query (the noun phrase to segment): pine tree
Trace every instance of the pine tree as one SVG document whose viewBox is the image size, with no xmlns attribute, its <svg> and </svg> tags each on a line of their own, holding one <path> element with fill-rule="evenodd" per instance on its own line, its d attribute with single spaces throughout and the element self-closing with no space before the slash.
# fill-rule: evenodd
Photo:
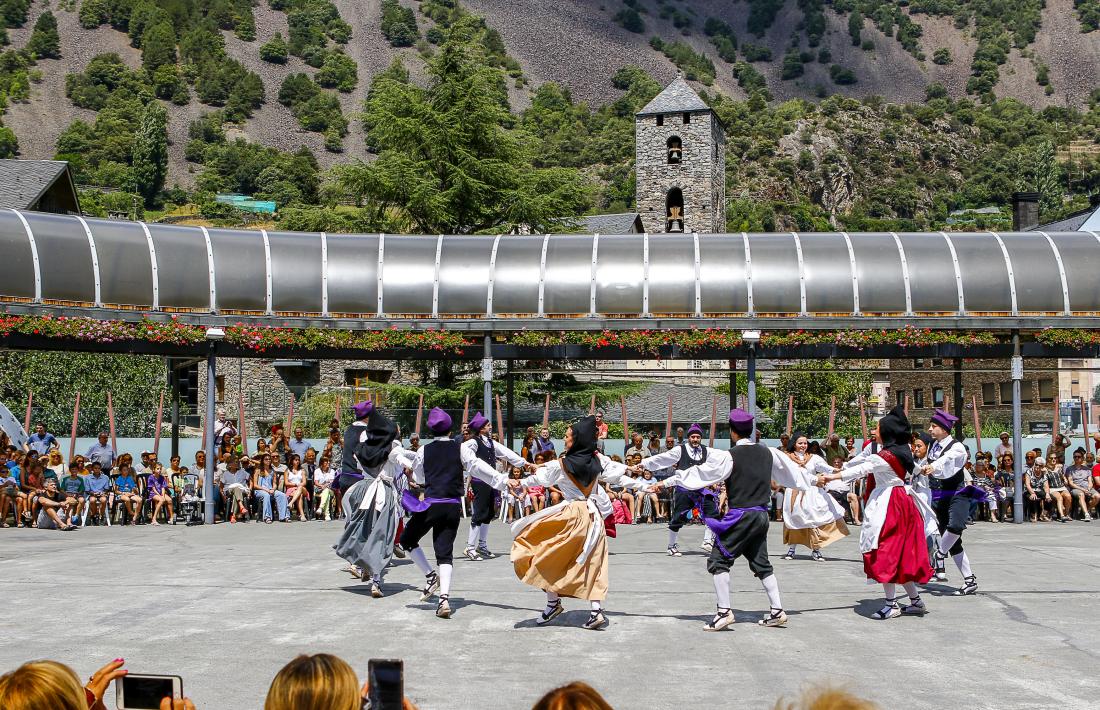
<svg viewBox="0 0 1100 710">
<path fill-rule="evenodd" d="M 149 102 L 142 114 L 139 128 L 134 138 L 132 153 L 133 171 L 136 191 L 144 197 L 147 205 L 151 205 L 163 187 L 167 173 L 168 154 L 166 129 L 167 125 L 167 112 L 159 102 L 154 100 Z"/>
<path fill-rule="evenodd" d="M 46 10 L 37 19 L 30 39 L 26 49 L 38 58 L 61 58 L 60 42 L 56 19 L 52 12 Z"/>
<path fill-rule="evenodd" d="M 171 25 L 165 22 L 160 22 L 147 28 L 142 37 L 142 57 L 143 65 L 148 72 L 152 73 L 162 66 L 176 63 L 176 37 Z"/>
<path fill-rule="evenodd" d="M 861 46 L 862 41 L 861 37 L 864 21 L 864 16 L 859 10 L 853 10 L 849 16 L 848 29 L 853 46 Z"/>
</svg>

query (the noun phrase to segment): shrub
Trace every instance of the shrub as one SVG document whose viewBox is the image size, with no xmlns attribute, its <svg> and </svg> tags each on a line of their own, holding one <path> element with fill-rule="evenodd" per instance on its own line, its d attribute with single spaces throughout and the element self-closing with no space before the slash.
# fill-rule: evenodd
<svg viewBox="0 0 1100 710">
<path fill-rule="evenodd" d="M 25 49 L 38 58 L 60 58 L 60 42 L 56 19 L 52 12 L 46 10 L 39 17 L 36 22 L 31 36 Z"/>
<path fill-rule="evenodd" d="M 354 90 L 357 83 L 357 63 L 341 51 L 333 51 L 329 55 L 315 77 L 317 83 L 321 86 L 328 88 L 335 88 L 344 93 Z"/>
<path fill-rule="evenodd" d="M 614 17 L 615 21 L 630 32 L 641 34 L 646 31 L 646 26 L 644 20 L 636 9 L 628 7 L 617 13 Z"/>
<path fill-rule="evenodd" d="M 938 65 L 947 65 L 952 63 L 952 59 L 950 51 L 948 48 L 939 48 L 934 51 L 933 56 L 933 62 Z"/>
<path fill-rule="evenodd" d="M 395 0 L 382 0 L 381 8 L 382 12 L 381 31 L 393 47 L 403 47 L 412 46 L 419 37 L 414 11 L 410 8 L 403 7 Z"/>
<path fill-rule="evenodd" d="M 770 48 L 749 43 L 745 43 L 742 47 L 742 54 L 746 62 L 771 61 L 772 57 L 772 53 Z"/>
<path fill-rule="evenodd" d="M 781 68 L 781 78 L 785 80 L 790 80 L 802 76 L 804 72 L 803 61 L 798 51 L 792 50 L 784 57 Z"/>
<path fill-rule="evenodd" d="M 852 70 L 837 64 L 830 65 L 830 75 L 833 82 L 838 85 L 851 85 L 857 82 L 856 76 Z"/>
<path fill-rule="evenodd" d="M 289 53 L 289 46 L 281 34 L 277 32 L 271 39 L 260 47 L 259 53 L 261 60 L 271 63 L 282 64 L 286 63 Z"/>
</svg>

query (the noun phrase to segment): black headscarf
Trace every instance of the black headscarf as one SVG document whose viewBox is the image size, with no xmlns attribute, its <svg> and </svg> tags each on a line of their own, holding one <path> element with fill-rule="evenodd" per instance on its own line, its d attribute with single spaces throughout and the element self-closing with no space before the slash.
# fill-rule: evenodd
<svg viewBox="0 0 1100 710">
<path fill-rule="evenodd" d="M 886 415 L 880 419 L 878 425 L 883 447 L 897 458 L 907 473 L 912 472 L 915 466 L 911 447 L 912 431 L 909 421 L 902 405 L 898 405 Z"/>
<path fill-rule="evenodd" d="M 582 487 L 587 487 L 595 481 L 602 471 L 602 465 L 596 455 L 597 447 L 597 426 L 594 416 L 587 416 L 572 425 L 572 445 L 561 457 L 562 466 Z"/>
<path fill-rule="evenodd" d="M 392 443 L 396 438 L 398 429 L 396 423 L 374 410 L 368 416 L 366 421 L 367 437 L 365 441 L 357 442 L 355 446 L 355 455 L 366 470 L 376 468 L 385 463 L 392 449 Z"/>
</svg>

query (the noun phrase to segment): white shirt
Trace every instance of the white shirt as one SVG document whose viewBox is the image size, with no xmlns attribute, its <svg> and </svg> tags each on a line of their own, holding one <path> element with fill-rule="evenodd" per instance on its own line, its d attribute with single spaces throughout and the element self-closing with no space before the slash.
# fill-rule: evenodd
<svg viewBox="0 0 1100 710">
<path fill-rule="evenodd" d="M 938 479 L 946 479 L 956 475 L 958 471 L 964 467 L 968 459 L 968 453 L 962 445 L 952 445 L 956 442 L 950 435 L 943 439 L 933 443 L 929 450 L 929 464 L 932 468 L 930 475 Z"/>
<path fill-rule="evenodd" d="M 491 440 L 481 435 L 480 439 L 485 446 L 491 445 L 497 460 L 503 459 L 511 466 L 524 467 L 528 462 L 507 447 L 500 443 Z M 477 460 L 477 441 L 475 437 L 461 444 L 463 466 L 467 473 L 473 474 L 471 460 Z M 423 450 L 423 446 L 417 453 Z"/>
<path fill-rule="evenodd" d="M 717 449 L 709 449 L 707 461 L 677 472 L 672 476 L 664 481 L 664 486 L 669 487 L 675 485 L 692 490 L 698 490 L 722 482 L 729 477 L 733 468 L 732 457 L 728 451 Z M 803 490 L 807 487 L 797 465 L 784 453 L 774 448 L 767 448 L 773 457 L 772 478 L 781 486 Z M 755 444 L 749 438 L 737 440 L 736 446 Z"/>
<path fill-rule="evenodd" d="M 316 487 L 325 487 L 330 486 L 335 479 L 335 473 L 333 469 L 325 471 L 319 467 L 314 470 L 313 479 Z"/>
<path fill-rule="evenodd" d="M 460 459 L 464 472 L 492 485 L 499 474 L 495 469 L 477 457 L 476 452 L 476 443 L 472 439 L 460 445 Z M 424 471 L 424 458 L 427 444 L 423 444 L 416 452 L 408 452 L 411 456 L 412 481 L 423 487 L 426 483 Z M 509 454 L 521 461 L 516 465 L 522 465 L 526 463 L 507 448 L 494 443 L 494 447 L 498 450 L 498 458 L 505 457 Z M 449 436 L 444 435 L 437 437 L 428 443 L 451 440 Z M 507 454 L 499 454 L 501 447 Z"/>
<path fill-rule="evenodd" d="M 641 462 L 642 467 L 655 473 L 668 469 L 674 474 L 680 460 L 683 448 L 687 450 L 688 457 L 697 462 L 703 457 L 703 447 L 701 443 L 698 449 L 698 455 L 687 441 L 681 445 L 677 445 L 670 449 L 644 458 Z M 714 449 L 706 448 L 708 459 Z"/>
</svg>

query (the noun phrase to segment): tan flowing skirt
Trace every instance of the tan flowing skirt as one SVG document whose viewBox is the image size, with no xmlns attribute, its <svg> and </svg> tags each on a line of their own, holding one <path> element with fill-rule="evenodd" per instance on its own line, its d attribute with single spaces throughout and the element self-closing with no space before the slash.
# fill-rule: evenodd
<svg viewBox="0 0 1100 710">
<path fill-rule="evenodd" d="M 821 549 L 836 541 L 841 539 L 849 534 L 849 530 L 843 520 L 836 520 L 826 525 L 802 529 L 794 529 L 784 526 L 783 543 L 787 545 L 802 545 L 814 549 Z"/>
<path fill-rule="evenodd" d="M 606 537 L 601 532 L 594 548 L 584 564 L 578 564 L 577 559 L 582 554 L 591 525 L 603 522 L 593 522 L 588 506 L 584 501 L 575 501 L 563 506 L 560 510 L 527 525 L 515 537 L 511 552 L 511 560 L 518 578 L 526 584 L 567 597 L 589 600 L 602 600 L 606 598 L 608 586 L 608 558 Z"/>
</svg>

